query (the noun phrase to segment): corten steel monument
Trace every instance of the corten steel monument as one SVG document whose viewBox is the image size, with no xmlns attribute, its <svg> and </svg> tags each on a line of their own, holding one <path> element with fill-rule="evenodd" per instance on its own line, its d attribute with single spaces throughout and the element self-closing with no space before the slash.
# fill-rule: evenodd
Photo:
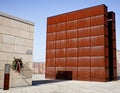
<svg viewBox="0 0 120 93">
<path fill-rule="evenodd" d="M 47 30 L 46 61 L 46 78 L 59 79 L 67 79 L 78 80 L 97 81 L 105 81 L 116 80 L 117 75 L 116 72 L 116 44 L 115 17 L 115 13 L 113 12 L 108 12 L 107 7 L 103 4 L 104 5 L 100 5 L 75 11 L 62 14 L 50 17 L 47 18 Z"/>
</svg>

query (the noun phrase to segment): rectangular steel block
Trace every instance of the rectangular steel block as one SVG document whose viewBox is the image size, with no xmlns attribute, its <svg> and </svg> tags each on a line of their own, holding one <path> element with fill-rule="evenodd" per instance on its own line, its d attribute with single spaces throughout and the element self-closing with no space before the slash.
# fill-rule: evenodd
<svg viewBox="0 0 120 93">
<path fill-rule="evenodd" d="M 113 57 L 116 58 L 116 49 L 114 49 L 113 52 Z"/>
<path fill-rule="evenodd" d="M 52 16 L 54 17 L 48 17 L 47 20 L 47 24 L 50 25 L 58 23 L 57 22 L 57 16 Z"/>
<path fill-rule="evenodd" d="M 67 48 L 76 48 L 77 46 L 77 38 L 73 38 L 71 39 L 67 39 Z"/>
<path fill-rule="evenodd" d="M 51 49 L 55 49 L 55 41 L 48 41 L 50 42 L 46 42 L 46 47 L 48 50 Z"/>
<path fill-rule="evenodd" d="M 107 7 L 104 5 L 101 5 L 93 7 L 91 9 L 92 16 L 100 15 L 104 15 L 103 14 L 107 16 Z"/>
<path fill-rule="evenodd" d="M 113 49 L 116 49 L 116 40 L 113 40 Z"/>
<path fill-rule="evenodd" d="M 108 47 L 105 47 L 105 56 L 108 57 L 109 56 L 108 53 Z"/>
<path fill-rule="evenodd" d="M 107 78 L 103 77 L 99 77 L 95 78 L 93 77 L 92 76 L 91 81 L 95 81 L 104 82 L 109 81 Z"/>
<path fill-rule="evenodd" d="M 66 57 L 77 57 L 77 48 L 67 48 L 66 51 Z"/>
<path fill-rule="evenodd" d="M 117 68 L 117 62 L 115 58 L 114 57 L 113 63 L 113 67 L 116 68 Z"/>
<path fill-rule="evenodd" d="M 90 77 L 86 77 L 88 76 L 84 77 L 79 77 L 76 79 L 83 81 L 90 81 Z"/>
<path fill-rule="evenodd" d="M 79 28 L 78 31 L 78 38 L 82 37 L 86 37 L 90 36 L 90 27 L 87 27 L 83 28 Z"/>
<path fill-rule="evenodd" d="M 83 57 L 87 56 L 90 56 L 90 47 L 79 47 L 78 50 L 78 57 L 80 57 L 85 56 Z"/>
<path fill-rule="evenodd" d="M 78 17 L 79 19 L 84 18 L 90 17 L 91 16 L 91 12 L 90 8 L 86 8 L 86 9 L 79 10 L 78 13 Z"/>
<path fill-rule="evenodd" d="M 78 67 L 90 67 L 91 66 L 90 63 L 90 57 L 78 57 Z"/>
<path fill-rule="evenodd" d="M 55 24 L 51 25 L 48 25 L 47 28 L 47 32 L 50 33 L 58 31 L 57 30 L 57 25 Z"/>
<path fill-rule="evenodd" d="M 91 67 L 105 67 L 105 57 L 103 56 L 99 57 L 91 57 Z"/>
<path fill-rule="evenodd" d="M 66 67 L 77 67 L 77 57 L 67 57 L 66 60 Z"/>
<path fill-rule="evenodd" d="M 67 21 L 69 21 L 76 20 L 78 15 L 78 11 L 74 11 L 74 12 L 67 13 Z"/>
<path fill-rule="evenodd" d="M 65 56 L 66 52 L 65 54 L 66 49 L 56 49 L 56 58 L 66 57 Z"/>
<path fill-rule="evenodd" d="M 91 36 L 93 36 L 104 35 L 107 30 L 105 30 L 105 26 L 103 25 L 98 25 L 96 26 L 91 26 Z"/>
<path fill-rule="evenodd" d="M 58 49 L 66 48 L 66 40 L 57 40 L 55 43 L 56 47 L 55 45 L 56 49 L 60 48 Z"/>
<path fill-rule="evenodd" d="M 67 30 L 67 39 L 73 38 L 77 38 L 77 29 L 73 29 L 71 30 Z"/>
<path fill-rule="evenodd" d="M 91 77 L 100 77 L 105 78 L 105 74 L 106 70 L 105 67 L 91 67 Z"/>
<path fill-rule="evenodd" d="M 56 64 L 55 62 L 56 67 L 65 67 L 65 64 L 66 58 L 56 58 Z"/>
<path fill-rule="evenodd" d="M 116 40 L 116 33 L 117 32 L 113 31 L 113 39 Z"/>
<path fill-rule="evenodd" d="M 67 17 L 66 14 L 60 14 L 62 15 L 58 15 L 57 18 L 57 23 L 66 22 L 67 21 Z"/>
<path fill-rule="evenodd" d="M 91 45 L 90 42 L 90 37 L 81 37 L 83 38 L 78 38 L 78 47 L 86 47 Z"/>
<path fill-rule="evenodd" d="M 105 46 L 108 47 L 108 36 L 105 36 Z"/>
<path fill-rule="evenodd" d="M 49 67 L 55 67 L 56 66 L 55 63 L 55 58 L 47 58 L 46 61 L 46 66 Z"/>
<path fill-rule="evenodd" d="M 105 36 L 108 36 L 108 27 L 105 26 L 104 28 L 105 34 Z"/>
<path fill-rule="evenodd" d="M 100 5 L 71 12 L 62 14 L 56 16 L 48 17 L 47 20 L 47 30 L 46 51 L 46 77 L 52 78 L 56 78 L 58 73 L 58 72 L 62 72 L 64 74 L 60 74 L 61 79 L 68 79 L 95 81 L 108 81 L 110 78 L 110 74 L 112 75 L 110 72 L 109 74 L 110 69 L 113 69 L 113 76 L 113 80 L 116 79 L 117 75 L 116 52 L 116 43 L 115 14 L 112 12 L 107 13 L 107 7 L 103 4 L 101 5 Z M 108 57 L 111 55 L 108 53 L 113 53 L 113 57 Z M 114 63 L 110 65 L 110 62 Z M 70 75 L 66 72 L 70 72 Z M 108 25 L 108 21 L 110 21 L 109 23 Z M 113 45 L 112 46 L 112 47 L 109 46 Z M 63 77 L 61 76 L 64 75 Z"/>
<path fill-rule="evenodd" d="M 64 23 L 58 23 L 56 26 L 57 31 L 56 29 L 57 32 L 61 31 L 65 31 L 67 29 L 66 26 L 67 26 L 66 22 L 62 22 Z"/>
<path fill-rule="evenodd" d="M 103 15 L 97 15 L 99 16 L 95 16 L 91 17 L 91 26 L 102 25 L 106 24 L 105 23 L 105 16 Z"/>
<path fill-rule="evenodd" d="M 57 32 L 56 35 L 56 40 L 62 40 L 66 38 L 66 31 L 60 31 L 62 32 Z"/>
<path fill-rule="evenodd" d="M 107 57 L 105 57 L 105 67 L 108 68 L 109 66 L 109 58 Z"/>
<path fill-rule="evenodd" d="M 84 19 L 79 19 L 77 23 L 77 27 L 79 28 L 88 27 L 90 26 L 90 18 L 82 18 Z"/>
<path fill-rule="evenodd" d="M 104 35 L 101 35 L 97 36 L 92 36 L 91 39 L 91 46 L 96 46 L 105 45 L 105 36 Z"/>
<path fill-rule="evenodd" d="M 114 31 L 116 27 L 115 22 L 115 20 L 113 20 L 112 23 L 112 30 Z M 112 17 L 112 19 L 113 19 L 113 18 Z"/>
<path fill-rule="evenodd" d="M 72 20 L 74 21 L 68 21 L 67 24 L 67 30 L 76 29 L 77 29 L 77 20 Z"/>
<path fill-rule="evenodd" d="M 90 67 L 78 67 L 78 77 L 90 77 Z"/>
<path fill-rule="evenodd" d="M 105 47 L 103 46 L 92 46 L 91 49 L 91 56 L 105 56 Z"/>
<path fill-rule="evenodd" d="M 56 37 L 56 33 L 54 32 L 52 33 L 48 33 L 47 36 L 47 41 L 52 41 L 56 40 L 55 35 Z"/>
<path fill-rule="evenodd" d="M 55 49 L 51 49 L 53 50 L 46 50 L 46 58 L 55 58 Z"/>
<path fill-rule="evenodd" d="M 61 48 L 66 48 L 66 40 L 58 40 L 55 42 L 56 48 L 56 49 L 60 48 L 63 49 Z"/>
</svg>

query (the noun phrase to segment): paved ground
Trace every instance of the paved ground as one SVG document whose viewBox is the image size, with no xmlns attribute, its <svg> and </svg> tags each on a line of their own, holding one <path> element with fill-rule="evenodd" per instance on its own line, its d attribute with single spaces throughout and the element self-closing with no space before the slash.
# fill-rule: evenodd
<svg viewBox="0 0 120 93">
<path fill-rule="evenodd" d="M 0 88 L 0 93 L 120 93 L 120 80 L 109 82 L 92 82 L 82 81 L 78 81 L 72 80 L 74 81 L 68 81 L 52 80 L 46 80 L 44 79 L 44 75 L 33 75 L 33 80 L 37 80 L 37 82 L 33 82 L 33 86 L 21 87 L 14 88 L 10 88 L 10 90 L 4 91 L 1 89 Z"/>
</svg>

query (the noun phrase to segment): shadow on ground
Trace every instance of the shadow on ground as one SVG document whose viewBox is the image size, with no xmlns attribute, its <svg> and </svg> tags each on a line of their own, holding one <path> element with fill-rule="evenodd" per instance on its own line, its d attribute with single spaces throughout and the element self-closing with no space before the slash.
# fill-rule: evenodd
<svg viewBox="0 0 120 93">
<path fill-rule="evenodd" d="M 43 84 L 54 83 L 66 81 L 67 80 L 39 80 L 35 81 L 32 81 L 32 86 L 41 85 Z"/>
</svg>

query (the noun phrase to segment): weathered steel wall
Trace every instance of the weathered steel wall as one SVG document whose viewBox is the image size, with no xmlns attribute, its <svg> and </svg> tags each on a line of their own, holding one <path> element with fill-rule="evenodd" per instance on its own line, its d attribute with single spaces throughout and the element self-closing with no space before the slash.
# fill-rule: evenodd
<svg viewBox="0 0 120 93">
<path fill-rule="evenodd" d="M 93 6 L 95 7 L 86 8 L 84 9 L 71 12 L 50 17 L 48 17 L 47 22 L 47 31 L 46 60 L 46 78 L 56 78 L 57 72 L 60 71 L 64 73 L 64 71 L 72 71 L 72 79 L 78 80 L 99 81 L 103 81 L 114 80 L 116 77 L 116 57 L 115 55 L 116 51 L 116 46 L 115 41 L 116 43 L 115 30 L 115 16 L 113 12 L 112 13 L 112 17 L 108 18 L 109 15 L 107 11 L 107 7 L 104 5 Z M 108 30 L 108 19 L 111 20 L 112 24 L 112 30 Z M 111 38 L 112 42 L 110 42 L 110 38 L 107 33 L 110 33 L 114 36 Z M 110 57 L 109 53 L 113 53 L 114 56 L 112 56 L 112 61 L 109 61 Z M 112 71 L 113 74 L 109 75 L 109 71 Z M 108 64 L 112 62 L 113 65 L 114 62 L 114 66 Z M 108 46 L 112 44 L 113 46 L 111 47 Z M 61 74 L 61 78 L 62 76 L 64 74 Z"/>
</svg>

